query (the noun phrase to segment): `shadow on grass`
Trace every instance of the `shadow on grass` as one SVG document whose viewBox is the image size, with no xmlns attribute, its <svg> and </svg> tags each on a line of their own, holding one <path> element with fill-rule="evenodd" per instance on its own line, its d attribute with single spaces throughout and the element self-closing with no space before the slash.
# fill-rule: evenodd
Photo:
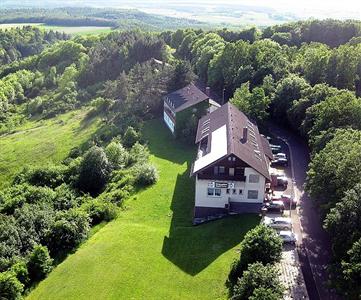
<svg viewBox="0 0 361 300">
<path fill-rule="evenodd" d="M 190 171 L 190 167 L 196 155 L 196 147 L 193 145 L 186 145 L 174 139 L 172 135 L 160 119 L 147 122 L 144 128 L 144 138 L 149 142 L 148 146 L 150 151 L 155 157 L 170 161 L 179 165 L 187 164 L 187 170 L 182 174 L 178 174 L 171 202 L 172 218 L 168 235 L 163 238 L 162 255 L 186 273 L 194 276 L 206 268 L 221 255 L 239 244 L 243 238 L 244 234 L 259 223 L 259 218 L 255 215 L 246 215 L 230 217 L 197 226 L 192 225 L 194 202 L 194 179 L 189 177 Z"/>
<path fill-rule="evenodd" d="M 194 181 L 189 178 L 189 169 L 183 174 L 178 176 L 171 205 L 171 209 L 173 212 L 169 235 L 164 238 L 162 253 L 165 257 L 185 272 L 193 276 L 199 273 L 225 252 L 239 244 L 243 238 L 244 234 L 259 223 L 259 218 L 255 215 L 243 215 L 230 217 L 197 226 L 192 226 L 192 220 L 194 200 Z M 191 189 L 191 193 L 185 192 Z"/>
</svg>

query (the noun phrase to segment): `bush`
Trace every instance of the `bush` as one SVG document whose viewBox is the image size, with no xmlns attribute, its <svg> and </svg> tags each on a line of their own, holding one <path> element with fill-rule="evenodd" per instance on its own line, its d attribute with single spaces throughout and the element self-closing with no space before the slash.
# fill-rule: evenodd
<svg viewBox="0 0 361 300">
<path fill-rule="evenodd" d="M 77 209 L 72 209 L 65 212 L 59 213 L 54 223 L 50 229 L 50 231 L 47 237 L 47 245 L 49 249 L 52 256 L 55 256 L 63 254 L 73 249 L 77 246 L 86 238 L 90 228 L 89 225 L 89 216 L 84 212 Z"/>
<path fill-rule="evenodd" d="M 27 268 L 27 264 L 23 261 L 20 261 L 16 263 L 11 267 L 10 271 L 14 273 L 16 277 L 25 287 L 28 286 L 30 280 L 29 277 L 29 273 Z"/>
<path fill-rule="evenodd" d="M 123 144 L 126 148 L 130 148 L 137 142 L 139 142 L 139 135 L 133 127 L 129 126 L 126 130 L 122 140 Z"/>
<path fill-rule="evenodd" d="M 129 165 L 132 165 L 136 163 L 144 163 L 148 162 L 149 158 L 149 154 L 150 155 L 148 150 L 147 147 L 142 145 L 137 142 L 133 146 L 130 150 L 129 153 Z"/>
<path fill-rule="evenodd" d="M 82 191 L 91 193 L 93 195 L 99 193 L 102 189 L 107 181 L 110 173 L 110 165 L 106 155 L 104 151 L 101 147 L 94 146 L 86 152 L 80 166 L 79 185 Z"/>
<path fill-rule="evenodd" d="M 159 178 L 159 175 L 157 170 L 155 166 L 148 164 L 140 164 L 136 166 L 135 167 L 135 173 L 136 183 L 142 186 L 147 186 L 156 183 Z"/>
<path fill-rule="evenodd" d="M 128 153 L 120 143 L 116 142 L 112 142 L 106 147 L 105 152 L 110 164 L 113 169 L 120 169 L 125 167 L 128 163 Z"/>
<path fill-rule="evenodd" d="M 29 275 L 30 278 L 32 282 L 37 282 L 45 278 L 52 269 L 53 267 L 53 260 L 50 256 L 47 247 L 39 245 L 36 245 L 33 250 L 32 252 L 29 256 L 28 264 L 27 264 Z"/>
<path fill-rule="evenodd" d="M 39 186 L 47 186 L 52 188 L 56 187 L 63 183 L 64 177 L 64 168 L 61 164 L 57 166 L 52 166 L 33 168 L 29 169 L 29 168 L 23 170 L 15 179 L 15 183 L 21 183 L 19 181 L 26 182 L 32 185 Z"/>
<path fill-rule="evenodd" d="M 24 287 L 22 283 L 17 279 L 15 274 L 12 272 L 2 272 L 4 273 L 0 273 L 0 299 L 14 300 L 18 299 L 22 299 L 21 295 L 23 291 Z"/>
<path fill-rule="evenodd" d="M 248 232 L 241 243 L 240 248 L 240 260 L 233 263 L 228 279 L 230 286 L 233 286 L 239 277 L 241 277 L 243 272 L 249 264 L 260 262 L 264 264 L 272 264 L 280 261 L 281 257 L 282 247 L 282 240 L 273 229 L 263 225 L 259 225 Z"/>
<path fill-rule="evenodd" d="M 232 300 L 255 299 L 264 299 L 262 298 L 255 298 L 257 294 L 264 294 L 265 290 L 269 291 L 269 296 L 271 295 L 273 296 L 265 299 L 282 299 L 283 293 L 283 288 L 280 282 L 279 275 L 276 268 L 274 266 L 268 265 L 265 266 L 261 263 L 257 262 L 249 265 L 247 270 L 243 274 L 242 278 L 239 279 L 236 285 L 233 290 Z"/>
<path fill-rule="evenodd" d="M 76 197 L 76 196 L 73 191 L 68 185 L 64 184 L 62 184 L 62 185 L 56 188 L 55 191 L 56 192 L 56 196 L 53 202 L 54 208 L 57 210 L 66 210 L 77 207 L 79 203 L 83 199 Z"/>
<path fill-rule="evenodd" d="M 86 203 L 85 202 L 84 208 L 91 220 L 92 225 L 95 225 L 100 223 L 103 221 L 110 221 L 116 218 L 117 214 L 118 207 L 114 204 L 110 202 L 104 201 L 98 199 L 96 200 L 92 200 Z"/>
</svg>

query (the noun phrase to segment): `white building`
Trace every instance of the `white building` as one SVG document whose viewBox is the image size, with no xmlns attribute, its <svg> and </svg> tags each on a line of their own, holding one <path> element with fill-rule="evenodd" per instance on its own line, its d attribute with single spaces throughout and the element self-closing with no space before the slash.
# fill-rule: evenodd
<svg viewBox="0 0 361 300">
<path fill-rule="evenodd" d="M 272 153 L 267 140 L 259 134 L 258 127 L 248 119 L 246 115 L 241 112 L 232 104 L 227 103 L 199 120 L 196 141 L 198 148 L 197 158 L 192 167 L 192 176 L 196 177 L 195 190 L 195 201 L 194 218 L 206 218 L 210 216 L 219 216 L 231 213 L 259 213 L 264 200 L 265 194 L 265 185 L 270 179 L 269 168 L 271 159 L 273 159 Z"/>
</svg>

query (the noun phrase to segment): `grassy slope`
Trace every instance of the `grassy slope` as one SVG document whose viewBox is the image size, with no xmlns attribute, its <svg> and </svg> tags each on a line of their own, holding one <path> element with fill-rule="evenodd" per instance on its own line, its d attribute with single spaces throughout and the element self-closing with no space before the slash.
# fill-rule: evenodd
<svg viewBox="0 0 361 300">
<path fill-rule="evenodd" d="M 16 27 L 33 26 L 42 28 L 46 30 L 51 30 L 55 31 L 64 32 L 68 34 L 77 35 L 98 34 L 104 33 L 108 33 L 112 31 L 111 27 L 89 26 L 54 26 L 46 25 L 39 23 L 10 23 L 8 24 L 0 24 L 0 30 L 3 29 L 13 28 Z"/>
<path fill-rule="evenodd" d="M 148 139 L 153 161 L 160 171 L 160 181 L 150 188 L 140 192 L 136 197 L 127 201 L 127 211 L 121 213 L 118 219 L 103 227 L 78 249 L 76 253 L 71 255 L 62 263 L 29 295 L 29 299 L 216 299 L 225 298 L 226 292 L 224 284 L 232 261 L 237 255 L 236 248 L 245 232 L 258 223 L 258 218 L 253 215 L 229 218 L 194 227 L 191 224 L 194 190 L 194 182 L 189 177 L 190 163 L 194 156 L 194 149 L 186 147 L 174 141 L 161 122 L 153 121 L 145 126 L 145 137 Z"/>
<path fill-rule="evenodd" d="M 88 110 L 78 110 L 47 120 L 29 122 L 25 124 L 16 132 L 8 135 L 0 136 L 0 188 L 8 185 L 13 175 L 23 168 L 26 165 L 45 165 L 49 163 L 61 161 L 69 153 L 70 149 L 81 144 L 90 138 L 97 128 L 98 121 L 82 123 Z"/>
</svg>

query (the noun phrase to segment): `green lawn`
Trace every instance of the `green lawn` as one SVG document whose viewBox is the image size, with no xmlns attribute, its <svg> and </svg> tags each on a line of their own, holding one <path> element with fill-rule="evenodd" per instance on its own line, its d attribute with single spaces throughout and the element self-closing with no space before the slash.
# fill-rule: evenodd
<svg viewBox="0 0 361 300">
<path fill-rule="evenodd" d="M 68 113 L 49 120 L 43 120 L 31 121 L 18 128 L 17 131 L 11 134 L 0 136 L 0 188 L 7 186 L 10 182 L 11 178 L 26 165 L 32 165 L 36 166 L 45 165 L 52 162 L 58 162 L 65 158 L 72 148 L 86 142 L 97 129 L 99 121 L 95 120 L 85 122 L 86 114 L 88 110 L 84 109 Z"/>
<path fill-rule="evenodd" d="M 42 28 L 46 30 L 50 30 L 64 32 L 68 34 L 77 35 L 98 34 L 104 33 L 108 33 L 112 31 L 111 27 L 91 26 L 55 26 L 47 25 L 40 23 L 9 23 L 5 24 L 0 24 L 0 30 L 3 29 L 13 28 L 16 27 L 33 26 Z"/>
<path fill-rule="evenodd" d="M 194 181 L 189 176 L 189 167 L 195 153 L 194 147 L 190 148 L 174 141 L 162 123 L 157 120 L 146 124 L 144 134 L 149 143 L 152 159 L 159 169 L 160 179 L 157 184 L 139 193 L 125 204 L 127 209 L 114 221 L 101 228 L 73 254 L 62 263 L 29 295 L 27 299 L 206 299 L 226 299 L 225 283 L 231 262 L 238 256 L 236 249 L 245 233 L 260 221 L 256 215 L 236 216 L 195 227 L 191 225 L 194 193 Z"/>
</svg>

